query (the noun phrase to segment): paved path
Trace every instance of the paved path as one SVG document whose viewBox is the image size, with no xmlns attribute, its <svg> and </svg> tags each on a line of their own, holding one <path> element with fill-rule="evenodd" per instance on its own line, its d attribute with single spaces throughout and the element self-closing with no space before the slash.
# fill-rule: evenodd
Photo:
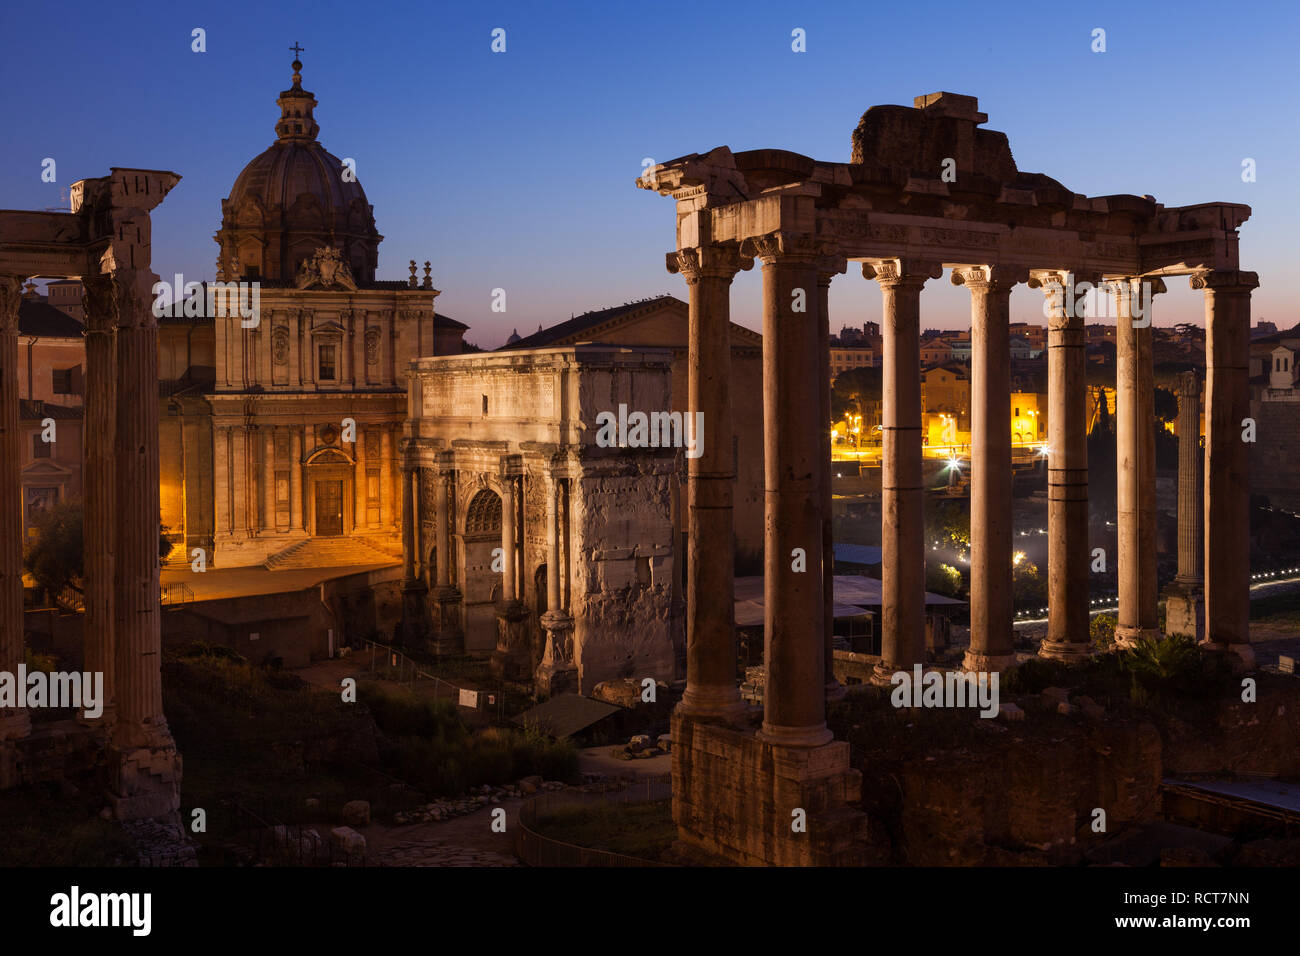
<svg viewBox="0 0 1300 956">
<path fill-rule="evenodd" d="M 503 799 L 500 804 L 490 804 L 477 812 L 445 821 L 398 826 L 392 826 L 376 823 L 361 829 L 367 840 L 368 858 L 372 865 L 420 867 L 487 866 L 495 867 L 520 865 L 514 854 L 515 831 L 518 826 L 518 812 L 524 799 Z M 492 831 L 492 810 L 499 807 L 506 810 L 506 831 L 502 833 Z"/>
</svg>

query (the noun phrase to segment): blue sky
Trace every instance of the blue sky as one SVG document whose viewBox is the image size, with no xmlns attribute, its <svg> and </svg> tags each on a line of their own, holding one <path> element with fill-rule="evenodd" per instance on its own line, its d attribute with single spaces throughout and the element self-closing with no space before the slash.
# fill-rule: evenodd
<svg viewBox="0 0 1300 956">
<path fill-rule="evenodd" d="M 585 311 L 686 287 L 662 265 L 674 242 L 672 201 L 633 186 L 645 156 L 659 161 L 725 144 L 733 149 L 782 148 L 833 161 L 848 161 L 851 131 L 866 108 L 940 90 L 977 95 L 990 127 L 1007 133 L 1020 169 L 1052 175 L 1077 193 L 1149 193 L 1168 206 L 1211 201 L 1247 202 L 1255 211 L 1240 233 L 1242 266 L 1260 273 L 1253 318 L 1294 325 L 1300 281 L 1291 266 L 1300 211 L 1300 82 L 1296 67 L 1300 5 L 1289 3 L 942 4 L 885 7 L 864 3 L 771 3 L 265 4 L 85 3 L 12 5 L 6 12 L 0 71 L 8 108 L 0 155 L 0 208 L 66 206 L 66 184 L 122 165 L 170 169 L 185 177 L 154 216 L 154 270 L 202 280 L 213 275 L 221 202 L 244 164 L 274 141 L 275 96 L 289 85 L 290 44 L 303 44 L 304 86 L 317 95 L 321 141 L 333 154 L 354 158 L 381 232 L 380 277 L 403 278 L 408 259 L 431 260 L 440 310 L 471 325 L 468 338 L 486 347 Z M 879 319 L 879 289 L 854 270 L 831 285 L 832 328 Z M 965 327 L 969 295 L 945 279 L 929 284 L 922 300 L 924 326 Z M 1201 297 L 1179 278 L 1155 305 L 1156 324 L 1202 319 Z M 736 279 L 732 317 L 753 328 L 761 321 L 758 271 Z M 1013 319 L 1041 318 L 1040 295 L 1020 287 L 1013 295 Z M 491 289 L 507 289 L 507 313 L 491 312 Z M 44 157 L 56 158 L 58 183 L 40 181 Z M 491 30 L 506 29 L 506 53 L 491 53 Z M 207 53 L 191 52 L 193 28 L 206 29 Z M 791 52 L 791 30 L 806 30 L 807 53 Z M 1091 52 L 1093 28 L 1106 29 L 1106 53 Z M 1241 182 L 1241 161 L 1257 162 L 1257 182 Z"/>
</svg>

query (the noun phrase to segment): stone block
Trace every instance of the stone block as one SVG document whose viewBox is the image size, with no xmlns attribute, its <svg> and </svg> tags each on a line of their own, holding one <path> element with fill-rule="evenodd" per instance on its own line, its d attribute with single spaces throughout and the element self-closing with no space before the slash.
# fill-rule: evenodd
<svg viewBox="0 0 1300 956">
<path fill-rule="evenodd" d="M 364 862 L 366 851 L 366 840 L 362 835 L 350 827 L 344 826 L 331 829 L 331 847 L 337 853 L 345 857 L 347 862 L 354 865 Z"/>
<path fill-rule="evenodd" d="M 363 827 L 370 824 L 370 805 L 368 801 L 360 800 L 346 802 L 342 808 L 341 816 L 345 825 L 349 827 Z"/>
<path fill-rule="evenodd" d="M 1009 722 L 1023 720 L 1025 716 L 1024 712 L 1020 707 L 1013 703 L 1000 703 L 997 718 Z"/>
</svg>

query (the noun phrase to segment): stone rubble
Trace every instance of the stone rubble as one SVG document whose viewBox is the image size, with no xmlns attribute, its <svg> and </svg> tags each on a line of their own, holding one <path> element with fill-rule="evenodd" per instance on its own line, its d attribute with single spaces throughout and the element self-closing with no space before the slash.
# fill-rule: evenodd
<svg viewBox="0 0 1300 956">
<path fill-rule="evenodd" d="M 564 790 L 567 786 L 557 781 L 544 781 L 538 775 L 523 778 L 514 784 L 498 787 L 487 785 L 472 789 L 459 797 L 437 800 L 416 808 L 394 814 L 394 822 L 398 825 L 405 825 L 438 822 L 473 813 L 489 805 L 497 804 L 506 799 L 519 799 L 544 791 Z"/>
</svg>

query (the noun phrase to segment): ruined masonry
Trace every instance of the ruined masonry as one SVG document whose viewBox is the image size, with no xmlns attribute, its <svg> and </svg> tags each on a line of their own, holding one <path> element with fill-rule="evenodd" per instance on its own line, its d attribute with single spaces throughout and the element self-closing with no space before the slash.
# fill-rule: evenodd
<svg viewBox="0 0 1300 956">
<path fill-rule="evenodd" d="M 677 232 L 667 269 L 684 277 L 690 289 L 690 394 L 709 424 L 703 456 L 689 462 L 687 689 L 673 720 L 674 816 L 683 842 L 740 863 L 839 864 L 855 862 L 865 817 L 849 808 L 860 787 L 845 743 L 833 741 L 825 719 L 831 675 L 828 453 L 824 446 L 828 284 L 853 261 L 883 290 L 883 639 L 878 681 L 924 660 L 924 559 L 919 340 L 921 290 L 945 269 L 972 294 L 971 645 L 963 666 L 973 672 L 1013 667 L 1009 339 L 1009 295 L 1018 282 L 1043 290 L 1049 300 L 1049 634 L 1040 653 L 1065 660 L 1089 654 L 1084 318 L 1065 306 L 1066 283 L 1106 282 L 1118 320 L 1119 642 L 1127 645 L 1156 632 L 1154 430 L 1150 300 L 1168 277 L 1185 275 L 1206 295 L 1207 361 L 1203 573 L 1198 576 L 1191 484 L 1180 494 L 1180 582 L 1204 592 L 1204 642 L 1248 667 L 1248 453 L 1239 431 L 1248 411 L 1249 309 L 1257 274 L 1239 270 L 1237 230 L 1251 212 L 1244 204 L 1214 203 L 1168 208 L 1143 195 L 1078 195 L 1053 179 L 1017 169 L 1005 134 L 986 129 L 976 98 L 944 92 L 917 97 L 912 107 L 874 106 L 853 131 L 850 163 L 822 162 L 781 149 L 696 153 L 653 167 L 636 184 L 675 199 Z M 761 730 L 748 728 L 736 687 L 733 607 L 715 595 L 732 593 L 732 469 L 728 355 L 729 286 L 756 259 L 762 263 L 764 428 L 766 464 L 766 692 Z M 808 574 L 791 570 L 796 547 L 807 554 Z M 808 832 L 792 832 L 791 813 L 806 811 Z M 797 289 L 810 304 L 805 312 L 792 311 Z"/>
</svg>

